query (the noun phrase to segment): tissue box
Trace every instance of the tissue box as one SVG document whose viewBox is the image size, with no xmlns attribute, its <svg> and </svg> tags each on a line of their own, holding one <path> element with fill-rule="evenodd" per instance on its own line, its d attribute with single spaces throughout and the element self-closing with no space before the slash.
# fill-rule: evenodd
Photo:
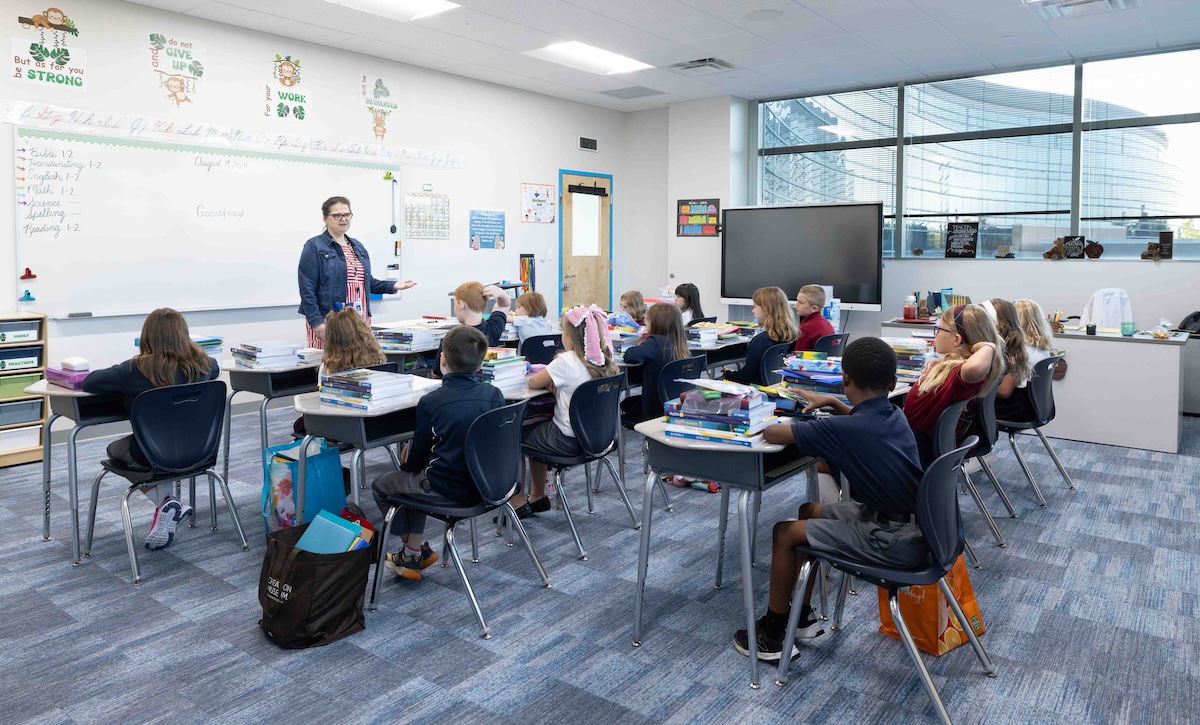
<svg viewBox="0 0 1200 725">
<path fill-rule="evenodd" d="M 45 371 L 45 377 L 47 381 L 53 384 L 73 390 L 81 390 L 83 381 L 91 371 L 86 370 L 76 371 L 47 367 Z"/>
</svg>

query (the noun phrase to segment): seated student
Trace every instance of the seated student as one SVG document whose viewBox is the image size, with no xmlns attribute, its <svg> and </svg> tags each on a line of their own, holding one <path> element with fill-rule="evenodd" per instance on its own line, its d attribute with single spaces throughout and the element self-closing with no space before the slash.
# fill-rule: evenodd
<svg viewBox="0 0 1200 725">
<path fill-rule="evenodd" d="M 467 282 L 460 285 L 454 292 L 454 314 L 459 323 L 473 327 L 483 333 L 489 346 L 498 346 L 506 326 L 512 301 L 504 290 L 493 285 L 484 286 L 481 282 Z M 495 299 L 495 305 L 490 315 L 485 320 L 484 313 L 488 299 Z M 434 373 L 435 377 L 441 377 L 440 354 L 435 360 Z"/>
<path fill-rule="evenodd" d="M 170 308 L 160 308 L 151 312 L 144 321 L 139 340 L 139 354 L 131 359 L 109 368 L 92 372 L 83 381 L 82 390 L 96 394 L 122 394 L 126 415 L 131 412 L 134 399 L 141 393 L 159 387 L 211 380 L 219 375 L 218 363 L 191 341 L 186 321 L 180 313 Z M 144 546 L 149 549 L 161 549 L 171 544 L 178 525 L 193 514 L 193 509 L 167 493 L 158 506 Z M 107 448 L 107 457 L 126 466 L 148 469 L 150 465 L 133 436 L 129 435 L 110 443 Z"/>
<path fill-rule="evenodd" d="M 373 483 L 373 494 L 381 512 L 385 517 L 389 506 L 386 501 L 389 496 L 399 494 L 418 496 L 433 494 L 468 507 L 479 502 L 478 495 L 464 458 L 466 436 L 471 423 L 481 414 L 504 405 L 504 397 L 498 388 L 476 379 L 473 374 L 479 370 L 488 347 L 487 340 L 481 332 L 469 326 L 459 326 L 450 330 L 445 337 L 439 354 L 444 374 L 441 387 L 423 396 L 416 406 L 414 436 L 402 451 L 400 470 L 380 477 Z M 426 514 L 399 508 L 393 519 L 390 532 L 400 534 L 404 542 L 403 548 L 387 554 L 385 565 L 398 576 L 414 581 L 421 580 L 421 572 L 439 559 L 423 539 Z"/>
<path fill-rule="evenodd" d="M 610 325 L 632 327 L 637 328 L 645 325 L 647 309 L 644 299 L 640 291 L 633 290 L 623 293 L 620 299 L 620 311 L 609 316 L 608 321 Z"/>
<path fill-rule="evenodd" d="M 802 560 L 793 547 L 802 544 L 819 551 L 845 555 L 884 565 L 913 568 L 928 562 L 929 548 L 919 529 L 910 520 L 916 509 L 916 496 L 922 473 L 914 439 L 903 413 L 889 402 L 888 393 L 896 387 L 896 356 L 890 346 L 877 338 L 863 337 L 847 346 L 842 361 L 844 393 L 854 407 L 849 407 L 833 396 L 805 393 L 806 411 L 828 407 L 834 416 L 768 426 L 763 435 L 769 443 L 794 444 L 800 454 L 818 456 L 847 478 L 854 501 L 804 504 L 799 511 L 799 520 L 780 521 L 774 527 L 767 612 L 756 622 L 757 646 L 760 659 L 777 661 L 785 650 L 782 640 L 791 606 L 803 606 L 797 631 L 799 638 L 813 638 L 824 632 L 809 603 L 816 572 L 809 578 L 802 602 L 790 602 Z M 748 656 L 748 637 L 745 629 L 734 633 L 734 648 Z M 786 648 L 786 656 L 794 656 L 798 651 L 794 643 Z"/>
<path fill-rule="evenodd" d="M 328 312 L 324 319 L 324 351 L 321 364 L 318 372 L 318 376 L 386 363 L 387 359 L 368 325 L 353 307 L 344 307 Z M 302 415 L 294 421 L 293 429 L 296 434 L 301 435 L 305 433 L 304 419 Z"/>
<path fill-rule="evenodd" d="M 1053 335 L 1046 317 L 1039 305 L 1034 300 L 1022 299 L 1013 303 L 1017 326 L 1021 329 L 1030 377 L 1032 377 L 1034 366 L 1054 354 Z M 1003 383 L 997 397 L 996 406 L 997 419 L 1009 421 L 1028 421 L 1034 419 L 1035 415 L 1027 383 L 1017 384 L 1015 389 L 1007 397 L 999 397 L 1004 388 Z"/>
<path fill-rule="evenodd" d="M 562 337 L 564 348 L 546 367 L 528 378 L 529 388 L 548 388 L 555 393 L 554 419 L 526 429 L 523 446 L 527 453 L 542 452 L 558 456 L 575 456 L 581 450 L 572 428 L 569 413 L 571 399 L 578 386 L 592 379 L 616 375 L 618 371 L 603 310 L 593 305 L 573 307 L 561 320 Z M 519 518 L 526 518 L 534 513 L 548 511 L 551 506 L 545 494 L 547 468 L 545 464 L 530 456 L 531 486 L 529 500 L 520 491 L 510 500 Z"/>
<path fill-rule="evenodd" d="M 770 347 L 782 343 L 790 343 L 796 339 L 797 329 L 792 317 L 787 298 L 783 290 L 777 287 L 764 287 L 756 290 L 753 296 L 753 315 L 764 330 L 753 337 L 747 347 L 745 362 L 740 370 L 724 369 L 724 379 L 745 384 L 763 384 L 760 370 L 763 358 Z"/>
<path fill-rule="evenodd" d="M 801 287 L 797 294 L 796 301 L 796 311 L 800 319 L 799 330 L 794 350 L 798 352 L 813 350 L 816 342 L 821 338 L 835 333 L 832 324 L 822 316 L 822 311 L 826 302 L 826 296 L 824 288 L 818 285 L 811 284 Z"/>
<path fill-rule="evenodd" d="M 978 304 L 950 307 L 939 318 L 934 338 L 935 348 L 940 357 L 928 365 L 906 397 L 904 412 L 915 435 L 922 466 L 928 466 L 934 459 L 933 436 L 939 415 L 948 406 L 956 402 L 980 397 L 1003 375 L 1004 365 L 1002 353 L 1003 343 L 987 312 Z M 963 421 L 959 427 L 960 432 L 966 429 Z"/>
<path fill-rule="evenodd" d="M 1016 390 L 1025 388 L 1032 375 L 1032 368 L 1026 348 L 1024 337 L 1013 303 L 999 298 L 995 298 L 983 302 L 982 306 L 988 311 L 1004 344 L 1005 373 L 997 389 L 997 401 L 1011 397 Z"/>
<path fill-rule="evenodd" d="M 685 327 L 695 321 L 705 317 L 701 306 L 700 295 L 697 285 L 690 283 L 684 283 L 677 286 L 675 290 L 675 304 L 680 309 Z"/>
<path fill-rule="evenodd" d="M 673 305 L 659 305 L 652 306 L 647 314 L 648 335 L 642 343 L 624 352 L 624 362 L 632 365 L 641 364 L 642 394 L 627 397 L 621 404 L 624 415 L 639 422 L 663 416 L 663 402 L 658 393 L 659 372 L 667 362 L 690 357 L 680 311 Z"/>
<path fill-rule="evenodd" d="M 535 336 L 553 334 L 554 330 L 547 317 L 547 306 L 542 294 L 535 292 L 527 292 L 516 299 L 513 311 L 509 317 L 518 335 L 519 343 L 523 343 L 527 338 Z"/>
</svg>

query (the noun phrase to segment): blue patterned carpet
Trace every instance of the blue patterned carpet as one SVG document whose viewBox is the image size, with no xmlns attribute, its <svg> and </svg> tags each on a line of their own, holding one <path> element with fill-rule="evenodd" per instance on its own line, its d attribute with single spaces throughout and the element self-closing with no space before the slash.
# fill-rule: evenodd
<svg viewBox="0 0 1200 725">
<path fill-rule="evenodd" d="M 101 492 L 93 557 L 70 568 L 64 449 L 56 446 L 52 541 L 41 541 L 40 464 L 0 470 L 0 711 L 4 722 L 253 722 L 283 717 L 313 722 L 926 722 L 933 712 L 901 645 L 879 633 L 875 592 L 866 589 L 848 601 L 845 628 L 806 645 L 788 687 L 778 688 L 765 670 L 762 690 L 748 689 L 746 660 L 730 646 L 731 632 L 741 625 L 741 593 L 733 548 L 724 589 L 711 588 L 718 496 L 675 488 L 676 512 L 656 511 L 647 604 L 651 628 L 641 649 L 629 646 L 638 536 L 607 481 L 592 516 L 578 514 L 590 560 L 579 562 L 560 511 L 539 515 L 528 527 L 554 585 L 542 590 L 525 553 L 481 530 L 481 563 L 467 565 L 494 636 L 481 641 L 455 572 L 435 566 L 419 584 L 387 578 L 379 613 L 368 614 L 366 630 L 324 648 L 284 652 L 261 635 L 256 590 L 262 555 L 256 416 L 235 417 L 233 491 L 253 544 L 250 553 L 241 552 L 221 505 L 221 531 L 209 532 L 206 496 L 198 507 L 198 524 L 164 552 L 142 552 L 143 586 L 131 587 L 119 516 L 119 486 L 109 481 Z M 1008 448 L 996 453 L 993 465 L 1018 509 L 1019 520 L 999 519 L 1010 547 L 996 549 L 969 499 L 962 499 L 967 528 L 986 567 L 971 573 L 988 631 L 982 640 L 1000 670 L 998 679 L 986 679 L 968 648 L 926 661 L 956 723 L 1162 723 L 1195 721 L 1200 673 L 1200 509 L 1195 486 L 1200 477 L 1200 420 L 1187 419 L 1183 454 L 1175 456 L 1056 440 L 1057 449 L 1079 488 L 1069 492 L 1035 439 L 1022 442 L 1050 503 L 1039 510 Z M 759 551 L 768 552 L 771 522 L 792 515 L 804 491 L 799 478 L 765 496 L 758 534 Z M 105 440 L 81 445 L 81 479 L 94 474 Z M 139 537 L 148 527 L 153 504 L 136 496 L 134 514 Z M 289 410 L 271 413 L 272 440 L 281 440 L 293 417 Z M 369 455 L 371 478 L 389 469 L 385 455 Z M 766 566 L 754 572 L 759 602 L 765 602 Z M 585 508 L 578 479 L 571 488 L 576 511 Z M 640 458 L 629 461 L 630 482 L 640 479 Z M 993 492 L 983 492 L 993 512 L 1002 510 Z M 470 558 L 466 530 L 458 537 L 464 558 Z M 640 506 L 640 485 L 630 489 L 635 508 Z"/>
</svg>

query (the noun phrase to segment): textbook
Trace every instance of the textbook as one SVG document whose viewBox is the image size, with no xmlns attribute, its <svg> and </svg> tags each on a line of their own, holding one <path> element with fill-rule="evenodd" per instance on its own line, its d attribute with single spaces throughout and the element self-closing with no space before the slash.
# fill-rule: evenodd
<svg viewBox="0 0 1200 725">
<path fill-rule="evenodd" d="M 324 554 L 340 553 L 369 547 L 373 532 L 355 523 L 322 509 L 314 518 L 297 543 L 296 548 L 313 553 Z"/>
<path fill-rule="evenodd" d="M 686 432 L 679 432 L 671 430 L 665 430 L 664 432 L 667 437 L 679 438 L 707 442 L 746 447 L 751 447 L 762 440 L 761 434 L 751 437 L 724 438 Z"/>
</svg>

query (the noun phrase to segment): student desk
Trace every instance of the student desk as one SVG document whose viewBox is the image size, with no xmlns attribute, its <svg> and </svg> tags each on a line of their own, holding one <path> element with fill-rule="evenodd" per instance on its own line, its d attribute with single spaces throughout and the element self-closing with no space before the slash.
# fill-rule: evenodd
<svg viewBox="0 0 1200 725">
<path fill-rule="evenodd" d="M 71 513 L 71 564 L 77 566 L 80 562 L 79 511 L 77 437 L 81 430 L 90 426 L 127 420 L 121 396 L 115 395 L 99 396 L 58 386 L 43 379 L 24 389 L 27 395 L 44 395 L 48 397 L 51 415 L 45 420 L 43 434 L 43 539 L 49 541 L 50 535 L 51 432 L 51 427 L 58 418 L 66 418 L 74 422 L 67 445 L 68 491 Z"/>
<path fill-rule="evenodd" d="M 430 347 L 417 348 L 401 351 L 384 349 L 383 351 L 385 356 L 389 362 L 395 362 L 399 364 L 402 372 L 404 372 L 404 365 L 407 358 L 412 357 L 418 357 L 430 353 L 437 353 L 441 346 L 435 345 Z"/>
<path fill-rule="evenodd" d="M 710 371 L 717 366 L 729 362 L 735 362 L 744 360 L 748 345 L 748 339 L 743 339 L 719 341 L 713 344 L 699 345 L 689 344 L 688 349 L 694 353 L 703 353 L 706 358 L 706 370 Z"/>
<path fill-rule="evenodd" d="M 642 615 L 643 598 L 649 563 L 653 491 L 659 476 L 665 473 L 718 481 L 723 485 L 721 519 L 719 523 L 716 586 L 720 586 L 728 512 L 728 488 L 740 489 L 737 505 L 744 612 L 749 640 L 750 687 L 759 688 L 755 611 L 752 574 L 752 544 L 754 535 L 750 509 L 753 496 L 782 482 L 801 469 L 807 472 L 807 501 L 819 501 L 819 491 L 815 468 L 817 458 L 809 456 L 794 457 L 774 455 L 784 451 L 785 446 L 761 442 L 752 447 L 697 441 L 665 436 L 663 419 L 656 419 L 638 424 L 634 429 L 646 438 L 650 471 L 645 480 L 632 644 L 636 647 L 641 646 L 643 634 Z"/>
<path fill-rule="evenodd" d="M 259 407 L 260 439 L 261 444 L 260 459 L 264 456 L 261 451 L 268 448 L 266 410 L 269 400 L 317 391 L 319 362 L 305 362 L 294 366 L 258 369 L 253 369 L 237 365 L 234 361 L 222 361 L 220 367 L 229 374 L 230 390 L 227 400 L 224 427 L 223 477 L 228 481 L 231 431 L 232 401 L 236 394 L 244 391 L 258 394 L 264 397 Z"/>
</svg>

